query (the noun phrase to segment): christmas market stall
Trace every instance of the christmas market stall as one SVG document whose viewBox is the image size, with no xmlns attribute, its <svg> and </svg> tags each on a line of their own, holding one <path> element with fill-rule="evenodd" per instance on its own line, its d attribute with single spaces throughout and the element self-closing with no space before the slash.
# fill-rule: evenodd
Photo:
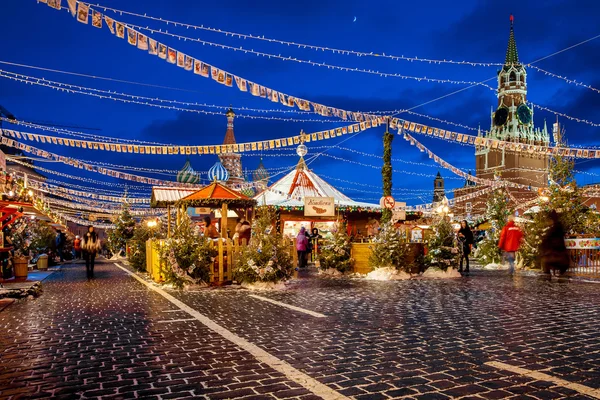
<svg viewBox="0 0 600 400">
<path fill-rule="evenodd" d="M 299 152 L 300 158 L 296 168 L 255 197 L 259 206 L 266 206 L 274 210 L 276 215 L 275 228 L 287 238 L 295 238 L 302 226 L 311 233 L 319 234 L 319 238 L 313 248 L 312 260 L 314 261 L 319 251 L 319 240 L 331 239 L 336 229 L 345 226 L 348 234 L 353 242 L 353 250 L 356 259 L 367 259 L 368 255 L 361 254 L 368 250 L 368 243 L 358 243 L 376 233 L 381 215 L 381 209 L 379 205 L 354 201 L 339 191 L 308 168 L 303 157 L 306 153 Z"/>
<path fill-rule="evenodd" d="M 211 237 L 203 223 L 195 224 L 198 232 L 204 232 L 204 237 L 212 239 L 210 243 L 214 248 L 216 256 L 213 267 L 210 272 L 210 283 L 222 283 L 232 280 L 232 266 L 234 261 L 235 247 L 239 247 L 239 243 L 234 243 L 230 237 L 230 232 L 234 232 L 236 221 L 231 216 L 247 216 L 252 210 L 256 201 L 226 186 L 215 179 L 213 183 L 175 201 L 176 197 L 181 196 L 183 191 L 170 188 L 154 188 L 152 205 L 157 207 L 175 205 L 177 212 L 177 226 L 191 220 L 189 215 L 198 215 L 210 218 L 212 223 L 217 229 L 215 237 Z M 165 279 L 165 275 L 160 273 L 160 259 L 156 246 L 150 245 L 152 250 L 147 260 L 148 271 L 157 282 Z M 219 218 L 218 222 L 213 222 L 215 218 Z"/>
</svg>

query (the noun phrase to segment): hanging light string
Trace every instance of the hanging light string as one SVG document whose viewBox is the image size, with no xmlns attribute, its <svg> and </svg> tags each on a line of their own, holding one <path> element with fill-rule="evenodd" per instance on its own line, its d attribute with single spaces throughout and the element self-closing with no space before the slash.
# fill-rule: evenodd
<svg viewBox="0 0 600 400">
<path fill-rule="evenodd" d="M 96 180 L 92 179 L 64 173 L 34 165 L 9 156 L 7 159 L 18 164 L 25 166 L 29 168 L 38 170 L 42 172 L 48 173 L 67 178 L 81 181 L 94 184 L 114 187 L 131 188 L 143 189 L 149 186 L 116 183 Z M 39 161 L 50 161 L 50 160 L 27 157 Z"/>
<path fill-rule="evenodd" d="M 183 27 L 187 29 L 201 30 L 241 39 L 251 39 L 284 45 L 301 49 L 307 49 L 320 52 L 329 52 L 333 54 L 344 55 L 350 55 L 360 57 L 369 57 L 389 59 L 397 61 L 419 62 L 437 65 L 447 64 L 456 65 L 463 65 L 475 67 L 493 67 L 502 66 L 503 64 L 499 63 L 468 61 L 459 61 L 443 59 L 434 59 L 393 55 L 377 52 L 367 52 L 344 49 L 340 49 L 294 42 L 265 37 L 264 35 L 255 35 L 233 32 L 209 27 L 202 25 L 193 25 L 164 19 L 136 13 L 110 8 L 97 4 L 89 4 L 122 15 L 128 15 L 160 22 L 177 27 Z M 587 89 L 600 93 L 600 90 L 591 86 L 563 76 L 555 74 L 531 64 L 525 64 L 525 67 L 531 68 L 544 74 Z M 254 51 L 228 46 L 234 50 L 252 53 Z M 166 31 L 158 30 L 159 33 L 169 33 Z M 599 35 L 590 41 L 600 37 Z M 270 55 L 267 57 L 274 57 L 274 55 Z M 142 29 L 151 29 L 147 27 Z"/>
<path fill-rule="evenodd" d="M 350 163 L 361 166 L 381 170 L 381 165 L 376 165 L 368 164 L 352 160 L 347 159 L 329 154 L 325 153 L 321 155 L 338 161 L 342 161 L 346 163 Z M 402 170 L 398 170 L 394 169 L 393 172 L 397 173 L 423 177 L 434 178 L 436 174 L 427 174 L 410 171 Z M 446 179 L 459 179 L 461 178 L 455 177 L 449 177 Z"/>
<path fill-rule="evenodd" d="M 589 85 L 578 81 L 573 79 L 568 78 L 564 76 L 558 75 L 531 64 L 524 65 L 528 68 L 531 68 L 545 75 L 550 76 L 554 78 L 562 80 L 568 83 L 591 90 L 597 93 L 600 93 L 600 90 Z"/>
<path fill-rule="evenodd" d="M 55 184 L 61 186 L 83 190 L 92 190 L 101 194 L 105 194 L 117 196 L 126 196 L 132 198 L 138 198 L 149 197 L 151 189 L 149 186 L 147 192 L 122 191 L 114 190 L 110 190 L 93 187 L 87 186 L 78 185 L 58 180 L 50 179 L 46 179 L 45 183 L 46 182 Z"/>
<path fill-rule="evenodd" d="M 375 52 L 366 52 L 344 49 L 340 49 L 281 40 L 267 37 L 260 35 L 255 35 L 240 33 L 208 27 L 209 26 L 188 24 L 161 18 L 149 16 L 145 13 L 141 14 L 108 7 L 100 4 L 88 3 L 92 6 L 121 15 L 127 15 L 152 20 L 176 27 L 183 27 L 188 29 L 201 30 L 221 34 L 235 38 L 257 40 L 284 45 L 301 49 L 307 49 L 343 55 L 352 55 L 360 57 L 371 57 L 391 59 L 397 61 L 401 60 L 413 62 L 423 62 L 431 64 L 449 64 L 490 67 L 495 66 L 501 66 L 502 64 L 496 63 L 465 61 L 441 60 L 393 55 Z"/>
<path fill-rule="evenodd" d="M 271 59 L 278 59 L 284 61 L 291 61 L 312 66 L 348 72 L 355 72 L 375 75 L 388 78 L 397 78 L 422 82 L 453 84 L 458 85 L 470 84 L 478 85 L 479 83 L 471 81 L 465 81 L 404 75 L 397 73 L 389 73 L 376 70 L 343 66 L 301 59 L 289 56 L 281 56 L 283 55 L 257 51 L 241 47 L 234 47 L 219 43 L 211 42 L 196 38 L 176 34 L 158 29 L 154 29 L 124 22 L 125 25 L 134 28 L 138 30 L 161 34 L 182 40 L 194 42 L 236 52 L 241 52 Z M 482 83 L 483 87 L 490 87 Z"/>
<path fill-rule="evenodd" d="M 45 78 L 16 73 L 0 69 L 0 73 L 4 73 L 11 76 L 27 80 L 39 81 L 47 84 L 70 89 L 75 89 L 111 95 L 116 95 L 137 100 L 143 100 L 170 104 L 181 105 L 189 107 L 211 108 L 224 110 L 218 115 L 225 115 L 230 106 L 217 105 L 204 103 L 182 101 L 137 95 L 128 94 L 112 90 L 106 90 L 78 85 L 57 81 L 52 81 Z M 243 110 L 262 113 L 281 112 L 300 114 L 306 114 L 311 112 L 300 110 L 288 110 L 266 109 L 260 109 L 244 107 L 236 107 L 236 110 Z M 236 117 L 252 117 L 242 114 L 236 114 Z"/>
<path fill-rule="evenodd" d="M 119 214 L 123 211 L 118 208 L 113 208 L 109 209 L 101 207 L 97 207 L 84 205 L 74 205 L 73 203 L 61 200 L 51 198 L 47 198 L 44 200 L 48 203 L 57 205 L 63 207 L 67 209 L 71 209 L 75 211 L 87 211 L 100 213 L 115 214 Z M 166 213 L 166 209 L 130 209 L 130 214 L 137 216 L 161 215 Z"/>
<path fill-rule="evenodd" d="M 98 194 L 88 191 L 84 191 L 73 189 L 68 189 L 62 186 L 50 183 L 33 180 L 33 181 L 38 183 L 53 190 L 69 194 L 73 194 L 81 197 L 112 201 L 113 202 L 123 202 L 126 198 L 128 202 L 140 204 L 145 203 L 149 203 L 150 199 L 147 197 L 134 197 L 126 196 L 122 193 L 118 193 L 117 195 L 108 195 Z"/>
<path fill-rule="evenodd" d="M 0 120 L 14 125 L 25 126 L 25 127 L 37 129 L 80 138 L 97 140 L 115 143 L 133 144 L 152 145 L 157 145 L 161 143 L 130 139 L 126 139 L 114 137 L 91 134 L 62 128 L 52 127 L 41 125 L 26 121 L 20 120 L 11 120 L 4 117 L 0 117 Z"/>
<path fill-rule="evenodd" d="M 79 94 L 131 104 L 135 104 L 164 109 L 210 115 L 216 115 L 223 116 L 226 112 L 217 112 L 198 109 L 191 109 L 175 106 L 160 104 L 154 104 L 149 101 L 135 100 L 134 97 L 141 97 L 108 91 L 104 91 L 97 89 L 98 93 L 93 92 L 88 88 L 80 89 L 68 87 L 76 85 L 57 83 L 40 78 L 22 76 L 18 77 L 6 73 L 6 71 L 0 70 L 0 77 L 24 83 L 46 87 L 59 91 L 70 93 Z M 341 122 L 338 120 L 307 119 L 295 118 L 271 117 L 256 115 L 236 114 L 236 117 L 251 119 L 258 119 L 274 121 L 297 122 L 318 122 L 322 123 Z M 115 96 L 129 96 L 129 98 L 121 98 Z M 110 94 L 100 94 L 106 92 Z"/>
</svg>

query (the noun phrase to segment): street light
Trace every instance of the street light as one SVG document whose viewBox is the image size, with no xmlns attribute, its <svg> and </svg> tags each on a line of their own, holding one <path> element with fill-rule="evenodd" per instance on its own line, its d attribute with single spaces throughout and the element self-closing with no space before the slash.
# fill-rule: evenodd
<svg viewBox="0 0 600 400">
<path fill-rule="evenodd" d="M 157 226 L 157 221 L 155 220 L 149 220 L 148 222 L 147 220 L 147 225 L 149 228 L 153 228 Z"/>
</svg>

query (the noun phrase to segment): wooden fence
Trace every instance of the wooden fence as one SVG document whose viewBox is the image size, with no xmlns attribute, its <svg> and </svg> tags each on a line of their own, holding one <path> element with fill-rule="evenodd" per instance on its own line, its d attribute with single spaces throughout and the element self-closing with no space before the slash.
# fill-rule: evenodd
<svg viewBox="0 0 600 400">
<path fill-rule="evenodd" d="M 570 266 L 568 271 L 569 275 L 596 278 L 600 278 L 600 249 L 595 249 L 569 249 L 570 261 Z"/>
<path fill-rule="evenodd" d="M 237 240 L 227 239 L 211 242 L 217 251 L 217 254 L 211 272 L 211 284 L 220 284 L 233 281 L 233 269 L 245 247 L 247 246 L 246 239 L 243 239 L 241 244 Z M 154 281 L 159 282 L 165 282 L 165 277 L 163 271 L 165 266 L 161 265 L 161 261 L 159 256 L 158 247 L 163 245 L 164 241 L 151 240 L 146 241 L 146 261 L 147 271 Z M 293 265 L 297 265 L 297 255 L 294 242 L 284 238 L 283 243 L 289 250 L 293 259 Z"/>
</svg>

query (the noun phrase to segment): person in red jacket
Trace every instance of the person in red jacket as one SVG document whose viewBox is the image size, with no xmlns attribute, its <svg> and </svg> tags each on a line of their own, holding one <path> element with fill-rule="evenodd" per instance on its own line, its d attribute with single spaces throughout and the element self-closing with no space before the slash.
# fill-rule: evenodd
<svg viewBox="0 0 600 400">
<path fill-rule="evenodd" d="M 510 215 L 507 223 L 501 231 L 500 238 L 498 246 L 503 252 L 504 259 L 508 261 L 509 265 L 509 272 L 511 276 L 514 272 L 515 253 L 519 249 L 523 236 L 521 229 L 514 224 L 514 216 Z"/>
</svg>

